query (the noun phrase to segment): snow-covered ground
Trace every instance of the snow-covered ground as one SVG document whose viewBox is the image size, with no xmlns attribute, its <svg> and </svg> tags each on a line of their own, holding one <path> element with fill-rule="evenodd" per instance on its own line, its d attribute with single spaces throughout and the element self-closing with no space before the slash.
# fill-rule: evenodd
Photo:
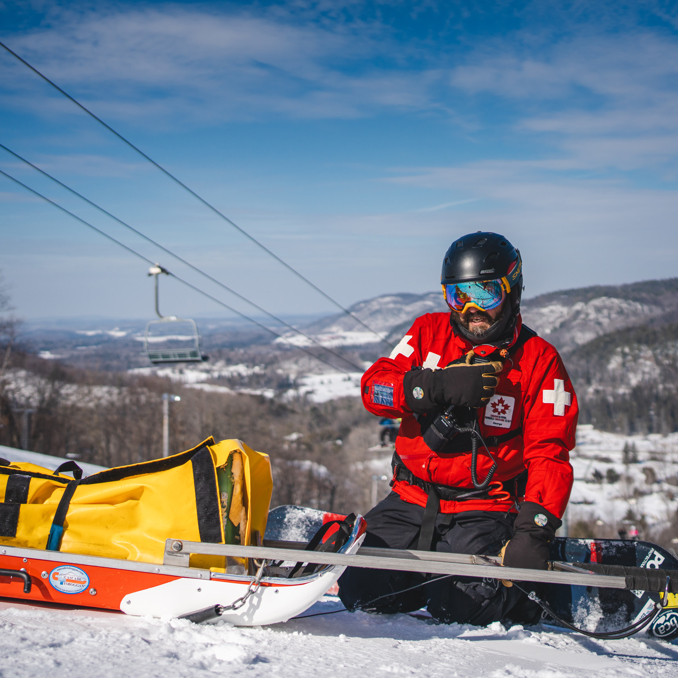
<svg viewBox="0 0 678 678">
<path fill-rule="evenodd" d="M 379 616 L 358 612 L 301 618 L 267 627 L 237 628 L 222 622 L 215 625 L 199 626 L 183 620 L 163 620 L 126 617 L 121 614 L 20 607 L 11 603 L 0 603 L 0 651 L 2 675 L 23 678 L 47 675 L 51 678 L 97 676 L 115 676 L 196 678 L 215 675 L 292 678 L 308 678 L 344 676 L 411 676 L 419 678 L 579 678 L 583 675 L 607 678 L 678 677 L 678 645 L 641 636 L 621 641 L 596 641 L 549 626 L 503 628 L 498 622 L 484 629 L 462 625 L 439 625 L 405 615 Z M 302 616 L 341 609 L 338 599 L 328 595 Z"/>
<path fill-rule="evenodd" d="M 638 323 L 638 319 L 648 319 L 664 312 L 662 307 L 619 298 L 604 296 L 569 304 L 556 301 L 543 306 L 527 301 L 522 309 L 523 318 L 527 325 L 532 328 L 549 341 L 554 334 L 559 334 L 558 348 L 582 345 L 599 336 L 617 329 Z"/>
<path fill-rule="evenodd" d="M 95 386 L 58 383 L 52 383 L 40 375 L 21 369 L 7 370 L 3 377 L 3 386 L 5 393 L 13 402 L 20 403 L 25 407 L 39 407 L 51 391 L 58 388 L 60 395 L 66 402 L 86 406 L 92 406 L 96 404 L 107 404 L 120 397 L 123 389 L 113 386 L 93 385 Z"/>
<path fill-rule="evenodd" d="M 662 435 L 628 436 L 598 431 L 591 426 L 578 426 L 577 435 L 577 446 L 571 455 L 575 481 L 568 510 L 568 516 L 570 524 L 579 519 L 595 519 L 610 527 L 615 532 L 622 524 L 623 519 L 631 512 L 637 517 L 644 516 L 651 529 L 658 530 L 670 523 L 678 508 L 678 434 Z M 635 463 L 624 464 L 624 446 L 635 449 L 638 458 Z M 594 481 L 597 471 L 599 482 Z"/>
<path fill-rule="evenodd" d="M 349 373 L 331 373 L 307 375 L 298 379 L 298 387 L 288 392 L 288 397 L 299 396 L 305 396 L 317 403 L 324 402 L 342 397 L 360 397 L 360 388 L 361 372 Z"/>
<path fill-rule="evenodd" d="M 284 345 L 299 347 L 309 347 L 317 344 L 329 348 L 347 346 L 362 345 L 380 342 L 384 337 L 373 332 L 347 331 L 337 330 L 337 331 L 318 334 L 311 338 L 298 334 L 292 334 L 286 335 L 275 340 L 274 343 Z"/>
<path fill-rule="evenodd" d="M 265 370 L 260 366 L 253 366 L 241 364 L 228 365 L 223 361 L 217 361 L 212 363 L 208 362 L 182 365 L 175 365 L 137 368 L 129 370 L 130 374 L 142 375 L 147 376 L 152 374 L 160 377 L 167 378 L 174 382 L 188 384 L 200 383 L 213 379 L 226 378 L 235 376 L 244 377 L 255 374 L 260 374 Z"/>
<path fill-rule="evenodd" d="M 272 398 L 276 396 L 276 391 L 271 388 L 249 388 L 240 386 L 233 388 L 220 384 L 208 383 L 214 380 L 232 377 L 242 378 L 263 373 L 264 369 L 260 366 L 243 364 L 229 365 L 222 361 L 211 363 L 204 363 L 192 365 L 178 365 L 130 369 L 130 374 L 143 375 L 155 375 L 168 378 L 187 387 L 217 393 L 238 393 L 262 396 Z M 319 403 L 343 397 L 359 397 L 361 373 L 325 372 L 326 373 L 302 374 L 296 378 L 296 387 L 288 390 L 285 395 L 286 398 L 306 397 L 313 402 Z M 278 369 L 279 375 L 284 373 Z"/>
</svg>

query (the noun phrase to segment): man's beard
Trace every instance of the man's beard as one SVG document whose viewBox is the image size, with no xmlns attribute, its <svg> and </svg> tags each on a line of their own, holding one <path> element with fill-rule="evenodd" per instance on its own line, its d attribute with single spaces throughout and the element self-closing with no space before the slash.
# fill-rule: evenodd
<svg viewBox="0 0 678 678">
<path fill-rule="evenodd" d="M 469 314 L 465 318 L 460 314 L 454 311 L 450 312 L 450 322 L 454 332 L 474 344 L 489 343 L 495 343 L 503 339 L 509 339 L 515 328 L 518 316 L 515 312 L 510 298 L 505 301 L 501 312 L 494 323 L 486 312 L 478 311 L 478 315 L 491 325 L 484 330 L 477 327 L 471 328 Z"/>
<path fill-rule="evenodd" d="M 465 314 L 453 313 L 454 320 L 467 331 L 476 337 L 481 338 L 488 333 L 496 323 L 500 321 L 503 316 L 503 312 L 493 321 L 489 315 L 483 311 L 478 311 L 473 314 Z M 488 325 L 478 326 L 471 326 L 470 321 L 473 319 L 483 319 Z"/>
</svg>

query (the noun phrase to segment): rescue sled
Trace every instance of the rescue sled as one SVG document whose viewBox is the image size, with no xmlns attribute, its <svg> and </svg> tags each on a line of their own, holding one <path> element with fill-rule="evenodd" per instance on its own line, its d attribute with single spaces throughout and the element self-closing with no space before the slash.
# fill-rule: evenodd
<svg viewBox="0 0 678 678">
<path fill-rule="evenodd" d="M 210 438 L 191 450 L 166 458 L 105 470 L 84 478 L 75 462 L 65 462 L 55 471 L 30 464 L 0 460 L 0 596 L 21 601 L 113 610 L 139 616 L 168 617 L 196 616 L 197 621 L 220 616 L 237 625 L 260 625 L 285 621 L 311 606 L 334 585 L 345 567 L 331 564 L 308 564 L 302 567 L 284 560 L 265 559 L 229 551 L 263 544 L 272 486 L 269 458 L 234 439 L 217 443 Z M 311 547 L 350 555 L 359 548 L 365 531 L 365 521 L 359 517 L 323 528 Z"/>
<path fill-rule="evenodd" d="M 238 626 L 266 625 L 285 621 L 303 612 L 314 604 L 335 584 L 345 567 L 334 565 L 308 567 L 308 572 L 295 576 L 295 562 L 254 561 L 256 572 L 239 574 L 223 573 L 190 566 L 190 553 L 224 554 L 224 546 L 168 539 L 166 543 L 165 562 L 159 565 L 125 561 L 117 559 L 52 552 L 45 550 L 4 546 L 0 548 L 0 595 L 22 601 L 111 610 L 135 616 L 148 616 L 164 618 L 185 617 L 197 622 L 219 617 Z M 355 553 L 364 539 L 365 521 L 358 516 L 346 542 L 339 549 L 337 554 L 348 555 Z"/>
</svg>

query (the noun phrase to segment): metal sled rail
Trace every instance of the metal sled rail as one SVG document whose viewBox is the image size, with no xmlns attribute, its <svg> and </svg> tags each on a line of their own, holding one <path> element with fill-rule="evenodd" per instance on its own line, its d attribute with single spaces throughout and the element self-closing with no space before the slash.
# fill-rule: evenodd
<svg viewBox="0 0 678 678">
<path fill-rule="evenodd" d="M 581 568 L 568 563 L 552 562 L 553 570 L 538 570 L 504 567 L 500 567 L 499 559 L 494 557 L 409 550 L 397 550 L 361 547 L 356 554 L 352 555 L 303 550 L 305 544 L 294 542 L 265 542 L 264 546 L 223 545 L 167 539 L 163 564 L 188 567 L 191 554 L 198 554 L 332 565 L 471 577 L 608 588 L 653 591 L 667 591 L 667 576 L 670 584 L 668 591 L 678 591 L 678 571 L 649 569 L 634 567 L 617 567 L 618 574 L 598 574 L 586 568 L 596 569 L 611 566 L 601 566 L 595 563 L 583 564 Z"/>
</svg>

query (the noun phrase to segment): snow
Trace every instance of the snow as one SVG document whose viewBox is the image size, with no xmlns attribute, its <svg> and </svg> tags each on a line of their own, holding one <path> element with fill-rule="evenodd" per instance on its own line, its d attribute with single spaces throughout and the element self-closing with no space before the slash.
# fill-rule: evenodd
<svg viewBox="0 0 678 678">
<path fill-rule="evenodd" d="M 580 301 L 570 305 L 556 301 L 542 306 L 531 305 L 528 300 L 523 307 L 523 319 L 528 326 L 534 329 L 542 336 L 549 339 L 549 335 L 558 334 L 558 347 L 582 345 L 595 338 L 619 328 L 637 324 L 663 312 L 662 307 L 639 303 L 631 300 L 605 296 L 592 299 L 586 302 Z"/>
<path fill-rule="evenodd" d="M 114 402 L 123 393 L 124 389 L 111 386 L 104 386 L 98 385 L 92 386 L 52 382 L 34 373 L 21 369 L 11 369 L 6 372 L 3 378 L 3 385 L 5 392 L 15 403 L 20 403 L 23 407 L 39 408 L 50 393 L 58 389 L 60 396 L 68 403 L 80 406 L 92 406 Z"/>
<path fill-rule="evenodd" d="M 273 343 L 298 347 L 307 347 L 319 344 L 325 347 L 329 348 L 345 346 L 362 345 L 381 342 L 383 337 L 372 332 L 346 331 L 338 330 L 331 333 L 326 333 L 315 335 L 312 340 L 300 334 L 286 335 L 275 340 Z"/>
<path fill-rule="evenodd" d="M 661 344 L 652 348 L 642 345 L 634 345 L 618 347 L 611 353 L 607 366 L 608 371 L 612 380 L 616 376 L 618 381 L 623 382 L 614 390 L 618 394 L 629 393 L 632 388 L 642 383 L 655 386 L 662 383 L 665 370 L 667 366 L 675 366 L 678 361 L 678 342 L 673 341 Z M 606 389 L 592 384 L 587 391 L 591 394 Z"/>
<path fill-rule="evenodd" d="M 305 396 L 314 402 L 320 403 L 342 397 L 360 397 L 360 381 L 362 376 L 361 372 L 345 373 L 337 372 L 302 376 L 298 381 L 298 387 L 287 392 L 285 397 L 300 396 Z"/>
<path fill-rule="evenodd" d="M 121 338 L 126 336 L 129 334 L 129 330 L 121 330 L 117 327 L 112 330 L 82 330 L 76 331 L 76 334 L 84 335 L 89 337 L 102 335 L 105 334 L 110 336 L 114 338 Z M 143 341 L 143 337 L 141 340 Z"/>
<path fill-rule="evenodd" d="M 248 677 L 313 678 L 320 676 L 415 676 L 419 678 L 487 677 L 492 678 L 580 678 L 584 670 L 603 678 L 678 677 L 678 646 L 642 637 L 619 641 L 596 641 L 546 625 L 505 629 L 499 622 L 482 629 L 465 625 L 436 625 L 427 620 L 403 615 L 380 616 L 347 612 L 297 619 L 268 627 L 236 628 L 226 623 L 199 626 L 183 620 L 162 620 L 126 617 L 122 614 L 56 610 L 7 603 L 0 611 L 0 653 L 4 675 L 20 678 L 48 674 L 51 678 L 97 676 L 166 676 L 198 678 L 217 674 Z M 302 616 L 338 610 L 342 607 L 336 598 L 328 595 Z"/>
<path fill-rule="evenodd" d="M 374 344 L 379 342 L 397 327 L 404 324 L 409 325 L 417 317 L 426 313 L 448 310 L 442 295 L 439 291 L 423 295 L 401 294 L 382 296 L 355 304 L 349 309 L 352 315 L 342 314 L 322 319 L 305 328 L 303 333 L 327 347 Z M 302 347 L 311 345 L 309 339 L 294 333 L 286 333 L 283 337 L 276 339 L 274 343 Z M 356 318 L 366 323 L 373 331 L 368 331 Z"/>
<path fill-rule="evenodd" d="M 332 477 L 330 472 L 325 466 L 309 460 L 293 460 L 288 462 L 289 465 L 299 469 L 303 473 L 312 475 L 313 477 L 323 479 Z"/>
<path fill-rule="evenodd" d="M 294 432 L 288 435 L 284 436 L 283 435 L 283 439 L 289 442 L 295 442 L 304 436 L 303 435 L 303 434 L 299 432 Z"/>
<path fill-rule="evenodd" d="M 263 367 L 257 365 L 253 366 L 243 364 L 227 365 L 225 361 L 221 360 L 213 363 L 199 363 L 187 365 L 158 366 L 129 369 L 130 374 L 147 376 L 154 375 L 169 379 L 174 382 L 193 384 L 204 382 L 209 380 L 236 376 L 241 377 L 263 373 Z"/>
<path fill-rule="evenodd" d="M 628 392 L 634 387 L 643 382 L 651 382 L 660 383 L 663 368 L 658 365 L 652 350 L 646 346 L 637 347 L 619 347 L 614 350 L 607 365 L 607 370 L 614 375 L 624 374 L 626 383 L 625 387 L 617 389 L 617 393 Z"/>
<path fill-rule="evenodd" d="M 663 436 L 656 434 L 629 436 L 598 431 L 588 424 L 577 428 L 577 446 L 570 455 L 575 479 L 568 509 L 568 517 L 570 524 L 579 519 L 599 519 L 616 533 L 629 509 L 637 516 L 644 515 L 648 523 L 656 530 L 667 527 L 678 509 L 678 490 L 673 483 L 678 473 L 678 434 Z M 638 463 L 623 464 L 623 449 L 625 445 L 635 446 L 638 456 Z M 610 469 L 620 476 L 617 482 L 611 483 L 605 478 L 602 483 L 593 482 L 593 474 L 597 470 L 605 477 Z M 648 483 L 643 469 L 651 469 L 657 482 Z"/>
<path fill-rule="evenodd" d="M 58 360 L 64 357 L 63 355 L 53 353 L 48 350 L 43 350 L 38 352 L 38 357 L 45 360 Z"/>
</svg>

